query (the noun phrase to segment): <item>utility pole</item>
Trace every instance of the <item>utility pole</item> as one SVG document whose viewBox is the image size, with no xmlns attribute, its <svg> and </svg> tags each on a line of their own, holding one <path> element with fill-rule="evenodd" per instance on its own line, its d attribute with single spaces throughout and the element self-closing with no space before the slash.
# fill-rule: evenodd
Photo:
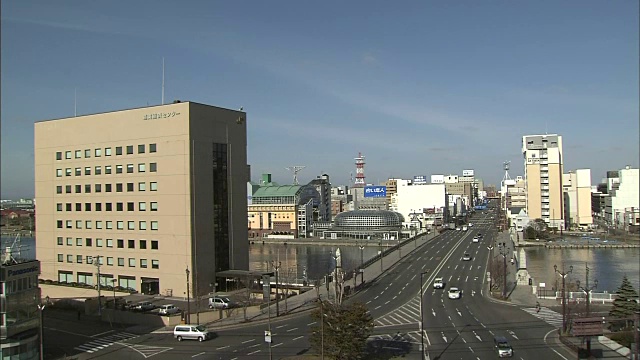
<svg viewBox="0 0 640 360">
<path fill-rule="evenodd" d="M 562 278 L 562 310 L 563 326 L 561 334 L 563 336 L 566 330 L 566 305 L 565 286 L 565 282 L 566 276 L 572 272 L 573 266 L 569 266 L 569 271 L 565 272 L 564 268 L 564 264 L 563 263 L 562 270 L 563 271 L 558 271 L 557 266 L 558 265 L 554 265 L 554 271 L 559 274 Z"/>
<path fill-rule="evenodd" d="M 187 312 L 185 318 L 185 322 L 186 324 L 190 324 L 190 297 L 189 278 L 190 272 L 188 268 L 185 269 L 187 283 L 186 281 L 187 291 L 186 290 L 187 299 Z"/>
<path fill-rule="evenodd" d="M 486 248 L 489 250 L 489 256 L 491 260 L 491 264 L 492 264 L 493 264 L 493 255 L 492 251 L 494 247 L 492 246 L 494 245 L 491 245 Z M 489 288 L 489 292 L 491 295 L 492 289 L 492 276 L 489 276 L 490 287 Z M 490 269 L 494 266 L 491 265 Z"/>
<path fill-rule="evenodd" d="M 276 284 L 275 282 L 276 306 L 276 317 L 280 316 L 279 315 L 279 299 L 278 288 L 279 270 L 281 266 L 281 262 L 279 261 L 278 261 L 276 266 L 275 262 L 272 262 L 272 267 L 274 270 L 275 274 L 275 278 Z"/>
<path fill-rule="evenodd" d="M 383 258 L 382 243 L 382 239 L 379 243 L 380 249 L 380 266 L 381 272 L 384 272 L 383 267 Z"/>
<path fill-rule="evenodd" d="M 426 271 L 421 273 L 420 276 L 420 290 L 419 294 L 420 310 L 420 322 L 421 342 L 421 350 L 422 356 L 424 359 L 424 327 L 423 306 L 423 275 L 427 274 L 430 271 Z"/>
<path fill-rule="evenodd" d="M 101 267 L 100 259 L 101 255 L 97 255 L 95 258 L 94 266 L 95 265 L 97 269 L 97 281 L 98 301 L 98 313 L 100 317 L 101 315 L 101 310 L 102 306 L 101 297 L 101 284 L 100 265 Z"/>
<path fill-rule="evenodd" d="M 580 281 L 578 280 L 576 281 L 577 287 L 585 292 L 586 296 L 586 317 L 590 317 L 590 297 L 591 291 L 597 287 L 598 282 L 597 278 L 594 282 L 594 285 L 590 287 L 589 284 L 589 270 L 588 264 L 585 264 L 586 270 L 586 275 L 585 279 L 587 284 L 583 287 L 580 286 Z M 587 341 L 587 356 L 591 356 L 591 337 L 587 335 L 586 343 Z"/>
<path fill-rule="evenodd" d="M 504 299 L 506 299 L 507 295 L 507 272 L 506 268 L 507 266 L 506 259 L 507 253 L 506 242 L 501 242 L 503 243 L 499 243 L 500 250 L 500 254 L 503 258 L 503 285 L 502 294 Z"/>
<path fill-rule="evenodd" d="M 636 355 L 636 359 L 640 359 L 640 311 L 636 311 L 635 316 L 635 325 L 634 323 L 635 332 L 634 330 L 635 336 L 635 340 L 636 350 L 635 348 Z"/>
<path fill-rule="evenodd" d="M 40 322 L 39 331 L 39 350 L 40 354 L 39 355 L 39 359 L 42 360 L 44 359 L 43 346 L 44 341 L 43 336 L 43 312 L 45 308 L 46 304 L 38 304 L 37 307 L 39 311 L 39 318 Z"/>
</svg>

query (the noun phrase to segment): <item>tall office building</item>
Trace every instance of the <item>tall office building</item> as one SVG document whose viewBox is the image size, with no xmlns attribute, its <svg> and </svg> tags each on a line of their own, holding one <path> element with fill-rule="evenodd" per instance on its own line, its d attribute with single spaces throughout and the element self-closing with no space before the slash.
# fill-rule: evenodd
<svg viewBox="0 0 640 360">
<path fill-rule="evenodd" d="M 586 229 L 593 224 L 591 196 L 591 169 L 578 169 L 563 175 L 564 200 L 565 218 L 565 228 L 579 228 Z"/>
<path fill-rule="evenodd" d="M 227 270 L 248 270 L 247 199 L 246 194 L 247 166 L 246 113 L 192 102 L 176 102 L 171 104 L 39 122 L 35 124 L 35 188 L 38 215 L 36 219 L 37 256 L 42 265 L 41 278 L 67 282 L 110 285 L 132 288 L 142 293 L 183 296 L 189 283 L 191 296 L 206 294 L 216 282 L 216 273 Z"/>
<path fill-rule="evenodd" d="M 526 208 L 529 218 L 533 220 L 540 218 L 544 220 L 549 226 L 564 230 L 564 224 L 563 185 L 562 186 L 563 165 L 562 137 L 555 134 L 547 135 L 528 135 L 522 137 L 522 151 L 525 162 L 526 200 Z"/>
</svg>

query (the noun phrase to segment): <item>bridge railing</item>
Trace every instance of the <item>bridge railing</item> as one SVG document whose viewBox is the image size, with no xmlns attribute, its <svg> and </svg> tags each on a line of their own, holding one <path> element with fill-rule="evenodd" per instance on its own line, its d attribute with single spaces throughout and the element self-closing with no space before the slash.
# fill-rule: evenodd
<svg viewBox="0 0 640 360">
<path fill-rule="evenodd" d="M 604 291 L 606 292 L 591 292 L 590 299 L 590 303 L 601 303 L 603 304 L 612 302 L 616 299 L 617 295 L 615 293 L 611 293 Z M 571 302 L 582 303 L 587 301 L 587 297 L 585 292 L 581 291 L 577 292 L 573 292 L 567 291 L 566 294 L 567 302 Z M 547 292 L 539 291 L 537 297 L 541 299 L 554 299 L 562 303 L 562 291 Z"/>
</svg>

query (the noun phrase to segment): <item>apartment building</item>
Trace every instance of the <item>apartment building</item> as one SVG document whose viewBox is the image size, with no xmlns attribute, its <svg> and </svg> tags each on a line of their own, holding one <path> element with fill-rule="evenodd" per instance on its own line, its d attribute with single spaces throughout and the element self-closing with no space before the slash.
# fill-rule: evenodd
<svg viewBox="0 0 640 360">
<path fill-rule="evenodd" d="M 565 216 L 565 228 L 581 228 L 585 229 L 589 227 L 593 224 L 591 196 L 591 173 L 590 169 L 579 169 L 563 175 L 563 180 Z"/>
<path fill-rule="evenodd" d="M 68 282 L 122 286 L 144 293 L 183 296 L 189 283 L 191 296 L 202 295 L 211 291 L 210 284 L 215 284 L 218 272 L 229 270 L 248 270 L 247 202 L 246 191 L 247 170 L 246 113 L 192 102 L 176 102 L 171 104 L 44 121 L 35 124 L 35 191 L 38 208 L 36 222 L 37 254 L 42 266 L 40 278 Z"/>
<path fill-rule="evenodd" d="M 563 168 L 562 136 L 554 134 L 546 135 L 527 135 L 522 137 L 522 150 L 524 161 L 527 200 L 526 201 L 526 208 L 529 218 L 533 220 L 541 218 L 552 228 L 564 229 L 564 207 L 562 182 Z"/>
<path fill-rule="evenodd" d="M 608 172 L 607 177 L 608 183 L 611 184 L 608 190 L 609 196 L 605 198 L 605 208 L 604 212 L 605 220 L 609 225 L 617 229 L 627 229 L 631 226 L 636 226 L 640 225 L 640 220 L 637 213 L 640 206 L 640 170 L 637 168 L 626 167 L 616 172 Z M 614 173 L 618 177 L 613 177 Z"/>
</svg>

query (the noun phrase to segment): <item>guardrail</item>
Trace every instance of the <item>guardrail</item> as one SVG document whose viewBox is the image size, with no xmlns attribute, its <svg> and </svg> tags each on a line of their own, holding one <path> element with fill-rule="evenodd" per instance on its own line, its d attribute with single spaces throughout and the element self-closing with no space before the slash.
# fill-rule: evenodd
<svg viewBox="0 0 640 360">
<path fill-rule="evenodd" d="M 604 304 L 613 302 L 616 298 L 617 294 L 613 293 L 605 292 L 598 293 L 592 292 L 590 296 L 589 303 L 600 303 Z M 568 302 L 574 302 L 579 303 L 587 301 L 587 297 L 585 293 L 581 291 L 579 292 L 569 292 L 569 291 L 565 293 Z M 554 292 L 538 292 L 537 296 L 539 299 L 543 299 L 558 300 L 561 304 L 562 300 L 562 291 L 556 291 Z"/>
</svg>

